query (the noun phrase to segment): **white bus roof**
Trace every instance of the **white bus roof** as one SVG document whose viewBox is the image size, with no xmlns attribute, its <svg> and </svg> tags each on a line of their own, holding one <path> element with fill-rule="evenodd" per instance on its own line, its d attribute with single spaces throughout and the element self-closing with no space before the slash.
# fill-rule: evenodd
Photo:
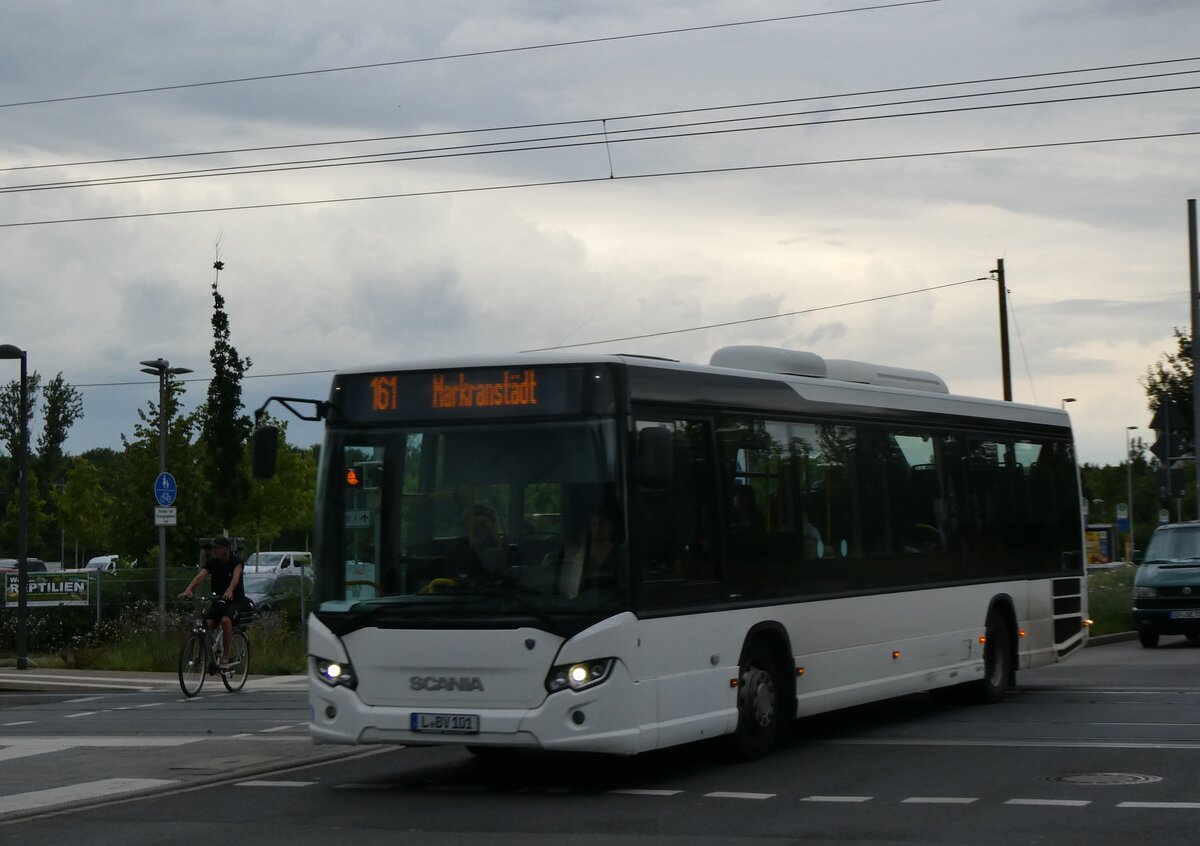
<svg viewBox="0 0 1200 846">
<path fill-rule="evenodd" d="M 510 367 L 523 364 L 538 365 L 605 363 L 670 371 L 741 374 L 748 377 L 769 378 L 788 384 L 806 401 L 917 412 L 987 417 L 1069 428 L 1070 416 L 1062 409 L 950 393 L 945 381 L 928 371 L 840 359 L 826 359 L 815 353 L 771 347 L 739 346 L 717 349 L 708 365 L 650 356 L 620 353 L 585 353 L 554 351 L 519 352 L 385 362 L 340 370 L 337 376 L 378 372 Z"/>
</svg>

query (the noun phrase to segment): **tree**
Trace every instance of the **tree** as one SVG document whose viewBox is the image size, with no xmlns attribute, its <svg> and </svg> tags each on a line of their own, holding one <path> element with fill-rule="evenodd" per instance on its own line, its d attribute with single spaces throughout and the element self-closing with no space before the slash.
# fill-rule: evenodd
<svg viewBox="0 0 1200 846">
<path fill-rule="evenodd" d="M 1192 344 L 1191 333 L 1177 327 L 1173 330 L 1178 350 L 1173 353 L 1163 353 L 1158 361 L 1148 369 L 1143 384 L 1146 391 L 1151 412 L 1157 411 L 1164 397 L 1169 397 L 1182 416 L 1186 430 L 1191 432 L 1193 417 L 1193 382 L 1194 364 L 1192 358 Z"/>
<path fill-rule="evenodd" d="M 159 408 L 152 402 L 138 412 L 139 421 L 131 439 L 122 434 L 123 453 L 109 475 L 113 505 L 112 552 L 145 562 L 157 561 L 157 532 L 153 520 L 153 482 L 159 471 Z M 212 534 L 213 519 L 208 507 L 211 497 L 202 471 L 199 450 L 190 440 L 197 426 L 196 414 L 182 415 L 178 413 L 184 386 L 170 375 L 166 383 L 166 411 L 169 421 L 167 444 L 168 465 L 178 484 L 177 510 L 178 524 L 167 531 L 168 562 L 184 564 L 197 561 L 196 538 Z"/>
<path fill-rule="evenodd" d="M 45 407 L 42 430 L 37 440 L 38 470 L 44 484 L 51 485 L 63 477 L 63 446 L 73 424 L 84 416 L 82 397 L 78 390 L 64 381 L 60 371 L 41 391 Z"/>
<path fill-rule="evenodd" d="M 251 358 L 241 358 L 230 340 L 229 320 L 224 308 L 224 300 L 218 289 L 219 273 L 225 265 L 219 260 L 214 265 L 217 275 L 212 285 L 214 308 L 212 319 L 214 342 L 210 355 L 214 375 L 209 384 L 207 398 L 201 417 L 201 442 L 206 459 L 205 474 L 213 496 L 212 509 L 225 528 L 231 526 L 245 505 L 250 492 L 250 476 L 244 472 L 246 449 L 254 423 L 243 411 L 241 380 L 252 364 Z"/>
<path fill-rule="evenodd" d="M 81 458 L 76 460 L 68 473 L 62 494 L 55 497 L 65 534 L 72 540 L 74 565 L 79 566 L 81 547 L 85 551 L 91 550 L 98 554 L 104 554 L 108 548 L 111 519 L 112 499 L 103 490 L 100 469 L 90 461 Z"/>
<path fill-rule="evenodd" d="M 52 523 L 52 519 L 46 512 L 46 504 L 39 491 L 37 474 L 31 470 L 29 475 L 27 525 L 28 557 L 46 558 L 48 546 L 45 542 L 45 532 Z M 11 496 L 8 501 L 3 517 L 0 521 L 0 545 L 6 548 L 15 548 L 18 542 L 20 505 L 18 496 Z"/>
<path fill-rule="evenodd" d="M 0 439 L 4 444 L 7 453 L 15 459 L 20 451 L 21 430 L 20 411 L 20 382 L 19 378 L 6 384 L 0 391 Z M 24 423 L 28 432 L 31 428 L 37 401 L 37 395 L 40 384 L 40 376 L 36 370 L 27 374 L 26 382 L 28 403 L 26 419 Z M 19 482 L 19 462 L 15 460 L 9 463 L 7 478 L 3 479 L 5 489 L 11 500 L 15 501 L 15 495 Z M 29 447 L 32 453 L 33 446 L 32 441 Z"/>
<path fill-rule="evenodd" d="M 314 452 L 287 446 L 286 441 L 286 424 L 273 420 L 271 425 L 279 425 L 283 445 L 277 454 L 276 473 L 269 481 L 250 480 L 250 493 L 234 527 L 235 533 L 248 539 L 250 548 L 257 551 L 280 535 L 284 530 L 311 528 L 315 496 L 316 462 Z"/>
</svg>

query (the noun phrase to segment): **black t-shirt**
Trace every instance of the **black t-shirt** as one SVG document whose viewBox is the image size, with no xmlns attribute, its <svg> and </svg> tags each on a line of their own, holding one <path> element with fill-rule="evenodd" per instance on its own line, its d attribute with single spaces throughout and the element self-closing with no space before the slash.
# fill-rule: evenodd
<svg viewBox="0 0 1200 846">
<path fill-rule="evenodd" d="M 227 561 L 223 561 L 215 556 L 208 559 L 205 568 L 212 578 L 212 589 L 219 597 L 223 596 L 230 586 L 235 568 L 243 564 L 242 560 L 235 554 L 231 553 Z M 240 601 L 245 599 L 245 593 L 243 581 L 240 577 L 234 591 L 234 601 Z"/>
</svg>

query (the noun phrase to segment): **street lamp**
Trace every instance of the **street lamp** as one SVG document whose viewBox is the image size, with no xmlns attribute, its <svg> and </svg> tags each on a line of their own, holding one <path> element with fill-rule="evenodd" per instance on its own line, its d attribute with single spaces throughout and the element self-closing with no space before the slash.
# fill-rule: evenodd
<svg viewBox="0 0 1200 846">
<path fill-rule="evenodd" d="M 1125 448 L 1127 468 L 1127 489 L 1129 532 L 1129 555 L 1131 561 L 1135 554 L 1134 529 L 1134 512 L 1132 478 L 1132 460 L 1130 448 L 1130 432 L 1136 430 L 1137 426 L 1131 425 L 1126 427 L 1125 436 L 1126 441 Z"/>
<path fill-rule="evenodd" d="M 193 372 L 189 369 L 180 367 L 172 368 L 168 360 L 160 359 L 139 362 L 143 365 L 141 372 L 158 376 L 159 380 L 159 474 L 166 473 L 166 446 L 168 434 L 167 397 L 167 384 L 169 376 Z M 160 633 L 165 631 L 166 589 L 166 525 L 159 525 L 159 586 L 159 621 Z"/>
<path fill-rule="evenodd" d="M 1073 397 L 1068 397 L 1061 400 L 1061 408 L 1065 410 L 1066 403 L 1072 403 L 1077 401 L 1077 399 Z"/>
<path fill-rule="evenodd" d="M 27 643 L 27 626 L 28 567 L 27 554 L 28 528 L 28 479 L 29 457 L 27 357 L 26 352 L 11 344 L 0 345 L 0 359 L 9 360 L 20 359 L 19 410 L 20 435 L 19 440 L 20 455 L 18 461 L 19 486 L 18 547 L 18 621 L 16 642 L 17 652 L 17 670 L 25 670 L 28 666 Z"/>
</svg>

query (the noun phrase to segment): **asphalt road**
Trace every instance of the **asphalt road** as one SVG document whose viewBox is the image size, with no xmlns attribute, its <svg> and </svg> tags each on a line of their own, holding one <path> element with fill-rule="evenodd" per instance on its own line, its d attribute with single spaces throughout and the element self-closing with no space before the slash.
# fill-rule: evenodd
<svg viewBox="0 0 1200 846">
<path fill-rule="evenodd" d="M 449 748 L 333 748 L 312 746 L 304 731 L 307 707 L 301 679 L 252 680 L 241 695 L 207 690 L 198 700 L 183 701 L 176 688 L 80 692 L 0 692 L 0 843 L 158 844 L 234 836 L 265 846 L 338 843 L 503 844 L 794 844 L 1039 844 L 1092 846 L 1150 840 L 1157 846 L 1194 845 L 1200 835 L 1200 646 L 1178 638 L 1149 651 L 1130 641 L 1094 647 L 1059 666 L 1020 673 L 1020 689 L 995 706 L 952 708 L 915 695 L 798 722 L 793 742 L 764 761 L 746 765 L 721 763 L 714 748 L 703 744 L 630 759 L 531 756 L 495 763 Z"/>
</svg>

